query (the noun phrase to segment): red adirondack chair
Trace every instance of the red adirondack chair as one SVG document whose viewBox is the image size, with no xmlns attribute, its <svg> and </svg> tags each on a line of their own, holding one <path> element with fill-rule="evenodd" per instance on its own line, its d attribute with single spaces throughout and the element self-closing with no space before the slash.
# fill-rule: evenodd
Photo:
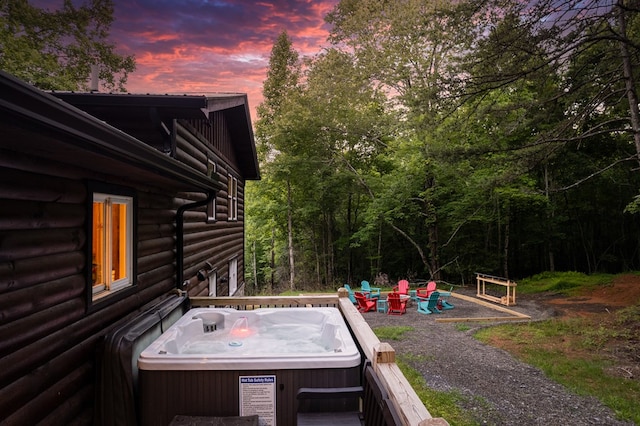
<svg viewBox="0 0 640 426">
<path fill-rule="evenodd" d="M 362 313 L 370 311 L 375 311 L 376 309 L 377 299 L 369 299 L 361 292 L 353 292 L 357 302 L 358 311 Z"/>
<path fill-rule="evenodd" d="M 406 305 L 408 298 L 401 298 L 401 294 L 397 292 L 393 292 L 388 295 L 387 299 L 388 309 L 387 313 L 390 315 L 403 315 L 406 311 Z"/>
</svg>

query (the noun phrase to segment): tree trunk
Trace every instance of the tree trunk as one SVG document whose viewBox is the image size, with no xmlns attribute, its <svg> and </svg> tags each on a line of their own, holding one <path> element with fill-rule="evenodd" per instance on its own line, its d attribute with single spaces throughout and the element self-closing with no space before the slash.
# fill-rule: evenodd
<svg viewBox="0 0 640 426">
<path fill-rule="evenodd" d="M 271 274 L 269 282 L 269 294 L 273 294 L 275 274 L 275 228 L 272 229 L 271 244 L 271 260 L 270 264 Z"/>
<path fill-rule="evenodd" d="M 431 279 L 437 280 L 441 279 L 441 275 L 439 263 L 438 248 L 439 244 L 438 239 L 438 222 L 436 212 L 436 208 L 428 194 L 426 195 L 424 200 L 425 216 L 427 218 L 428 236 L 429 258 L 430 271 Z M 436 179 L 431 175 L 427 175 L 425 183 L 425 189 L 427 194 L 431 191 L 428 191 L 436 186 Z"/>
<path fill-rule="evenodd" d="M 507 205 L 506 212 L 504 234 L 503 259 L 503 274 L 505 278 L 509 279 L 508 257 L 509 259 L 509 245 L 510 223 L 510 209 Z"/>
<path fill-rule="evenodd" d="M 546 163 L 544 167 L 545 190 L 545 194 L 548 204 L 552 207 L 548 210 L 547 223 L 547 230 L 546 234 L 549 266 L 548 264 L 549 272 L 555 272 L 555 265 L 553 247 L 552 229 L 554 221 L 554 210 L 550 198 L 550 179 L 548 173 L 548 166 Z"/>
<path fill-rule="evenodd" d="M 253 244 L 253 257 L 252 261 L 253 265 L 254 287 L 257 293 L 258 286 L 257 269 L 256 243 L 254 239 Z"/>
<path fill-rule="evenodd" d="M 350 192 L 348 196 L 347 211 L 347 217 L 346 215 L 347 222 L 346 226 L 347 230 L 347 235 L 353 235 L 352 224 L 352 208 L 353 196 Z M 346 283 L 352 283 L 352 276 L 353 256 L 352 251 L 351 244 L 347 244 L 347 276 Z"/>
<path fill-rule="evenodd" d="M 331 214 L 326 214 L 327 230 L 327 246 L 325 251 L 327 268 L 326 283 L 333 283 L 334 260 L 333 253 L 333 232 L 332 234 L 333 223 Z"/>
<path fill-rule="evenodd" d="M 638 98 L 635 89 L 635 82 L 633 76 L 633 70 L 629 52 L 626 40 L 627 40 L 626 19 L 624 11 L 625 7 L 624 0 L 618 0 L 617 7 L 618 20 L 620 35 L 620 47 L 627 98 L 629 103 L 630 113 L 630 118 L 638 162 L 640 163 L 640 113 L 638 105 Z"/>
<path fill-rule="evenodd" d="M 322 271 L 323 269 L 321 259 L 322 255 L 321 254 L 324 249 L 325 242 L 324 241 L 324 236 L 319 238 L 313 229 L 311 232 L 311 237 L 313 248 L 315 260 L 315 264 L 316 284 L 319 285 L 322 283 Z"/>
<path fill-rule="evenodd" d="M 382 222 L 379 227 L 379 231 L 377 248 L 376 259 L 376 265 L 374 275 L 381 271 L 381 260 L 382 254 L 381 256 L 382 248 Z"/>
<path fill-rule="evenodd" d="M 295 290 L 295 268 L 294 255 L 293 238 L 292 215 L 292 204 L 291 189 L 291 185 L 289 180 L 287 180 L 287 208 L 288 230 L 288 240 L 290 275 L 290 290 Z"/>
</svg>

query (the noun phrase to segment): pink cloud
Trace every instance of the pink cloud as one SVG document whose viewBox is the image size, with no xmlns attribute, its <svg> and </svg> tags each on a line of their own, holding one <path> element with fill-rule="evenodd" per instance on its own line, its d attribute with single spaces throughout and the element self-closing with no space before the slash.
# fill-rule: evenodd
<svg viewBox="0 0 640 426">
<path fill-rule="evenodd" d="M 294 48 L 303 56 L 317 54 L 326 43 L 328 28 L 323 18 L 340 0 L 264 0 L 256 2 L 252 0 L 114 0 L 114 17 L 110 40 L 116 45 L 118 53 L 136 56 L 137 70 L 128 77 L 127 89 L 133 93 L 193 93 L 238 92 L 247 93 L 252 111 L 252 119 L 256 120 L 255 109 L 262 100 L 262 85 L 266 75 L 271 47 L 281 31 L 286 30 L 292 40 Z M 36 5 L 53 9 L 62 7 L 62 0 L 35 0 Z M 87 0 L 74 0 L 74 5 Z"/>
</svg>

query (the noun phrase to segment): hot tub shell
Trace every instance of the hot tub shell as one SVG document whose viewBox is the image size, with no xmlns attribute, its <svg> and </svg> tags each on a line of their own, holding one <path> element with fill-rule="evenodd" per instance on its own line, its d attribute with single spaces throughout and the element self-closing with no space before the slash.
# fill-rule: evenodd
<svg viewBox="0 0 640 426">
<path fill-rule="evenodd" d="M 297 389 L 301 387 L 340 387 L 355 386 L 361 384 L 361 355 L 339 310 L 335 308 L 263 308 L 250 311 L 238 311 L 234 309 L 199 308 L 190 310 L 171 327 L 143 351 L 138 359 L 141 421 L 143 425 L 168 424 L 175 415 L 212 416 L 236 416 L 242 414 L 239 409 L 240 377 L 249 376 L 275 376 L 275 412 L 277 425 L 295 425 Z M 240 317 L 246 317 L 253 328 L 263 323 L 295 320 L 304 323 L 323 323 L 323 343 L 329 347 L 326 351 L 315 353 L 275 353 L 237 354 L 232 351 L 215 354 L 184 354 L 180 348 L 197 339 L 207 339 L 226 334 L 233 323 Z M 318 408 L 340 410 L 355 407 L 345 407 L 336 401 L 317 402 L 326 406 Z M 333 332 L 333 336 L 328 336 L 327 328 Z"/>
</svg>

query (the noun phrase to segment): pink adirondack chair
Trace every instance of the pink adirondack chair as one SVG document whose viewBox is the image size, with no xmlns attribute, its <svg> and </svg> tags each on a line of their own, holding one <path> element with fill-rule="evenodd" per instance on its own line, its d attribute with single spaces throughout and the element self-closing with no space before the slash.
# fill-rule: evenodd
<svg viewBox="0 0 640 426">
<path fill-rule="evenodd" d="M 393 291 L 394 293 L 398 293 L 402 295 L 408 295 L 409 293 L 409 289 L 410 285 L 408 281 L 409 280 L 400 280 L 397 285 L 393 287 Z"/>
<path fill-rule="evenodd" d="M 435 281 L 432 281 L 428 282 L 427 287 L 423 287 L 419 288 L 416 290 L 416 294 L 418 298 L 428 299 L 432 292 L 433 293 L 436 289 L 437 285 Z"/>
</svg>

